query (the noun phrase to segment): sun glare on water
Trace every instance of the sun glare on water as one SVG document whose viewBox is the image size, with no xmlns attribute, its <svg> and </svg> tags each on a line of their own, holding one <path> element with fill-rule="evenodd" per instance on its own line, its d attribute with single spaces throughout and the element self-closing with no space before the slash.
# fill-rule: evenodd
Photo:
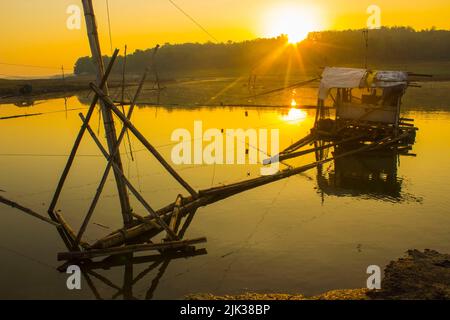
<svg viewBox="0 0 450 320">
<path fill-rule="evenodd" d="M 303 110 L 292 107 L 289 111 L 287 115 L 284 115 L 280 118 L 283 118 L 281 119 L 287 122 L 297 123 L 302 121 L 306 119 L 307 115 L 307 113 Z"/>
<path fill-rule="evenodd" d="M 287 35 L 289 43 L 295 44 L 307 38 L 309 33 L 313 31 L 317 31 L 320 29 L 319 22 L 319 17 L 315 10 L 311 8 L 293 5 L 291 6 L 275 8 L 268 11 L 264 19 L 265 36 L 270 37 L 276 37 L 282 34 Z"/>
</svg>

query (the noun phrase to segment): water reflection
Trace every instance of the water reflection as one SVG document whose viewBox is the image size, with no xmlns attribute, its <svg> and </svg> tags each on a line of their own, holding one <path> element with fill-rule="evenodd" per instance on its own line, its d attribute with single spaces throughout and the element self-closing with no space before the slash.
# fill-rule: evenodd
<svg viewBox="0 0 450 320">
<path fill-rule="evenodd" d="M 400 153 L 392 151 L 372 153 L 372 152 L 359 154 L 336 159 L 329 167 L 318 167 L 317 172 L 317 183 L 319 190 L 323 195 L 327 195 L 341 197 L 353 197 L 370 198 L 392 202 L 399 202 L 408 200 L 412 198 L 410 195 L 406 196 L 402 191 L 403 179 L 398 176 L 398 166 L 400 162 Z M 333 155 L 338 155 L 348 151 L 346 148 L 336 148 Z M 416 197 L 416 201 L 420 201 Z"/>
<path fill-rule="evenodd" d="M 308 173 L 234 197 L 210 207 L 203 208 L 190 229 L 189 237 L 208 236 L 207 254 L 180 252 L 162 256 L 157 252 L 148 256 L 117 256 L 84 265 L 84 272 L 92 282 L 91 290 L 82 293 L 82 298 L 180 298 L 195 291 L 223 294 L 248 290 L 265 292 L 274 288 L 282 292 L 301 292 L 310 295 L 337 288 L 357 288 L 365 285 L 367 265 L 375 263 L 381 265 L 401 255 L 407 247 L 440 247 L 448 251 L 449 237 L 448 198 L 446 194 L 449 175 L 448 165 L 450 133 L 450 116 L 449 112 L 431 113 L 414 112 L 403 116 L 415 119 L 421 130 L 414 148 L 418 158 L 401 157 L 401 166 L 395 155 L 377 155 L 376 163 L 363 157 L 346 158 L 330 166 L 324 165 L 312 182 Z M 46 116 L 14 119 L 1 122 L 2 152 L 1 188 L 13 197 L 37 209 L 51 197 L 80 123 L 77 112 L 69 112 L 65 120 L 63 99 L 56 99 L 30 109 L 34 112 L 43 112 Z M 190 128 L 194 120 L 203 119 L 208 127 L 227 128 L 280 128 L 280 146 L 288 146 L 308 133 L 314 119 L 313 110 L 306 110 L 308 117 L 296 126 L 279 118 L 290 109 L 250 108 L 247 118 L 242 108 L 162 108 L 136 108 L 134 120 L 145 136 L 159 148 L 166 158 L 170 158 L 170 132 L 179 127 Z M 54 269 L 47 271 L 37 268 L 31 274 L 19 258 L 5 260 L 8 271 L 1 280 L 4 285 L 3 295 L 9 297 L 58 298 L 71 299 L 79 297 L 65 288 L 66 275 L 62 273 L 60 280 Z M 86 139 L 76 163 L 77 167 L 63 196 L 64 213 L 75 226 L 79 225 L 87 200 L 91 200 L 99 179 L 99 168 L 104 169 L 104 159 L 95 153 L 96 146 Z M 41 228 L 35 221 L 8 213 L 2 215 L 4 242 L 15 249 L 54 265 L 56 254 L 62 245 L 54 232 Z M 172 201 L 180 191 L 150 158 L 138 151 L 143 147 L 134 142 L 135 162 L 123 157 L 130 171 L 130 178 L 138 184 L 155 207 L 159 208 Z M 228 166 L 184 166 L 177 169 L 200 189 L 247 179 L 247 172 L 258 175 L 259 168 Z M 120 215 L 114 213 L 117 203 L 115 185 L 110 181 L 94 221 L 113 229 L 120 226 Z M 2 116 L 11 116 L 24 111 L 12 105 L 2 105 Z M 94 240 L 105 235 L 105 229 L 94 227 L 88 230 L 88 239 Z M 69 100 L 70 110 L 85 108 L 75 97 Z M 299 166 L 313 160 L 313 155 L 305 159 L 293 159 L 290 164 Z M 317 184 L 322 195 L 330 195 L 322 206 L 314 188 Z M 19 243 L 15 240 L 27 228 L 27 238 Z M 361 243 L 366 250 L 361 253 L 354 249 Z M 34 239 L 40 239 L 33 242 L 32 251 L 27 252 L 27 245 Z M 330 274 L 345 274 L 352 277 L 330 277 Z M 96 111 L 92 122 L 97 124 L 99 119 Z M 226 277 L 222 289 L 216 286 Z M 419 202 L 412 200 L 417 196 L 423 197 Z M 371 214 L 361 214 L 368 208 Z M 289 249 L 279 250 L 289 243 Z M 82 286 L 88 290 L 87 281 Z M 40 287 L 31 284 L 43 283 Z"/>
<path fill-rule="evenodd" d="M 190 251 L 178 252 L 141 256 L 137 257 L 132 254 L 117 256 L 111 256 L 98 262 L 89 262 L 80 267 L 85 280 L 96 299 L 100 300 L 107 299 L 116 299 L 122 296 L 124 300 L 137 300 L 136 294 L 132 291 L 134 287 L 147 281 L 150 285 L 147 285 L 143 296 L 145 300 L 153 300 L 154 294 L 170 263 L 174 260 L 190 258 L 207 254 L 206 249 L 193 249 Z M 114 283 L 106 276 L 102 274 L 104 270 L 114 269 L 112 268 L 120 268 L 123 273 L 123 280 L 121 285 Z M 114 289 L 114 293 L 107 296 L 101 294 L 99 290 L 99 286 L 105 285 Z M 142 265 L 146 266 L 142 271 L 136 272 L 136 267 Z"/>
<path fill-rule="evenodd" d="M 159 254 L 153 254 L 142 256 L 137 256 L 133 253 L 118 255 L 111 255 L 99 261 L 94 261 L 90 259 L 84 260 L 78 263 L 82 272 L 83 276 L 96 299 L 100 300 L 107 299 L 116 299 L 122 296 L 124 300 L 136 300 L 138 299 L 133 292 L 134 287 L 145 282 L 150 277 L 150 285 L 145 286 L 145 291 L 144 300 L 152 300 L 156 290 L 170 263 L 174 260 L 191 258 L 206 255 L 207 251 L 203 248 L 198 249 L 194 246 L 187 246 L 180 249 L 173 249 L 159 250 Z M 112 281 L 104 274 L 105 270 L 115 269 L 120 268 L 119 274 L 123 272 L 123 278 L 122 285 L 118 285 Z M 184 221 L 178 234 L 181 241 L 183 239 L 196 214 L 196 210 L 190 212 Z M 110 287 L 116 291 L 111 295 L 107 296 L 103 296 L 98 289 L 98 284 Z M 57 268 L 61 272 L 65 272 L 67 267 L 72 263 L 68 262 Z M 137 272 L 138 267 L 144 266 L 143 271 Z M 148 243 L 152 243 L 152 237 L 148 236 Z M 95 277 L 96 281 L 92 281 Z"/>
<path fill-rule="evenodd" d="M 382 199 L 386 198 L 400 200 L 401 198 L 401 191 L 402 181 L 397 176 L 397 155 L 393 154 L 375 157 L 368 155 L 356 155 L 334 160 L 334 169 L 330 171 L 324 170 L 318 174 L 317 179 L 318 185 L 321 191 L 327 195 L 342 196 L 365 196 L 376 197 Z"/>
</svg>

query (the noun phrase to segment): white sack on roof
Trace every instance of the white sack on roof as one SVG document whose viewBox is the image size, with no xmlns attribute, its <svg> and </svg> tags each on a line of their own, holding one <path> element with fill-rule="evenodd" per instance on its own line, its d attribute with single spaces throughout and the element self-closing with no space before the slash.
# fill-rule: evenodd
<svg viewBox="0 0 450 320">
<path fill-rule="evenodd" d="M 377 71 L 376 75 L 375 77 L 376 81 L 389 82 L 403 82 L 408 80 L 408 75 L 406 72 L 398 71 Z"/>
<path fill-rule="evenodd" d="M 377 71 L 372 87 L 390 87 L 402 85 L 406 86 L 407 85 L 408 75 L 406 72 L 398 71 Z"/>
</svg>

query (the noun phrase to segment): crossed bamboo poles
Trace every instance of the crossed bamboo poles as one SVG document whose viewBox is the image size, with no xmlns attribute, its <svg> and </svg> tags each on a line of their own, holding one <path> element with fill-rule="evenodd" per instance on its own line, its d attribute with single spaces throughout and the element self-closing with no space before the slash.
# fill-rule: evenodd
<svg viewBox="0 0 450 320">
<path fill-rule="evenodd" d="M 73 259 L 76 252 L 81 259 L 93 257 L 100 255 L 134 252 L 148 250 L 179 249 L 197 243 L 205 242 L 207 238 L 201 238 L 189 240 L 180 240 L 179 234 L 174 231 L 174 227 L 180 225 L 181 215 L 173 214 L 174 220 L 167 222 L 155 212 L 155 211 L 127 178 L 115 160 L 122 141 L 129 129 L 136 137 L 172 176 L 176 180 L 187 190 L 192 197 L 198 197 L 197 193 L 170 165 L 130 121 L 135 105 L 144 85 L 149 69 L 146 68 L 126 116 L 120 111 L 106 94 L 100 89 L 106 84 L 119 51 L 116 49 L 100 82 L 100 88 L 93 84 L 91 86 L 95 93 L 94 97 L 86 115 L 79 114 L 82 121 L 82 126 L 78 134 L 65 167 L 59 181 L 49 208 L 48 212 L 52 221 L 61 225 L 60 234 L 70 252 L 69 259 Z M 90 221 L 107 180 L 111 168 L 148 212 L 149 216 L 155 220 L 155 224 L 150 224 L 150 228 L 156 225 L 166 231 L 168 241 L 160 244 L 143 244 L 131 245 L 120 248 L 108 248 L 99 253 L 94 250 L 86 250 L 92 248 L 82 238 Z M 107 161 L 107 165 L 87 213 L 78 232 L 74 232 L 61 215 L 55 212 L 55 208 L 83 137 L 87 130 Z M 90 126 L 89 123 L 99 98 L 124 124 L 113 150 L 110 155 Z M 138 222 L 144 219 L 132 213 Z M 60 260 L 65 260 L 64 252 L 58 256 Z M 181 204 L 181 196 L 177 202 Z"/>
</svg>

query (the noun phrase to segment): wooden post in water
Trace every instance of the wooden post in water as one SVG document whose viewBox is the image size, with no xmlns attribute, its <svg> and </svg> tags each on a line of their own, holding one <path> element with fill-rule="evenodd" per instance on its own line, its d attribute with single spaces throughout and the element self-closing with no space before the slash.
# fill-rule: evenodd
<svg viewBox="0 0 450 320">
<path fill-rule="evenodd" d="M 93 7 L 92 0 L 82 0 L 83 7 L 90 47 L 94 64 L 97 70 L 97 82 L 99 85 L 104 73 L 104 68 L 98 35 L 97 28 Z M 121 177 L 121 173 L 117 171 L 123 171 L 123 168 L 120 153 L 114 155 L 114 161 L 117 166 L 114 167 L 114 173 L 120 201 L 124 225 L 128 225 L 132 222 L 131 208 L 126 186 Z M 100 103 L 108 148 L 111 154 L 113 155 L 116 148 L 117 138 L 114 122 L 111 110 L 110 110 L 101 99 Z M 108 96 L 108 87 L 106 83 L 103 92 Z"/>
</svg>

